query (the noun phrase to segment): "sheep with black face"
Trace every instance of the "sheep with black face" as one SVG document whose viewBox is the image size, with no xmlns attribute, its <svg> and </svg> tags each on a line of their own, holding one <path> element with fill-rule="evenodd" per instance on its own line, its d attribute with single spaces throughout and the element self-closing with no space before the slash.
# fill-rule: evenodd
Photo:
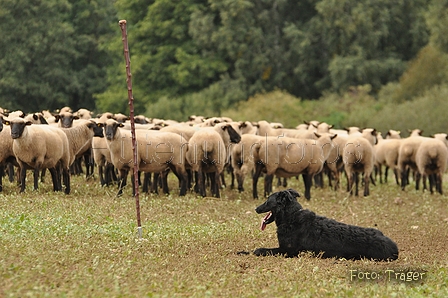
<svg viewBox="0 0 448 298">
<path fill-rule="evenodd" d="M 34 169 L 35 173 L 34 178 L 34 189 L 38 189 L 38 174 L 41 169 L 48 168 L 51 174 L 53 181 L 53 187 L 55 191 L 62 190 L 62 185 L 60 179 L 61 170 L 66 194 L 70 193 L 70 175 L 69 170 L 70 162 L 69 143 L 66 135 L 61 129 L 46 125 L 31 125 L 31 121 L 26 121 L 22 118 L 16 118 L 10 121 L 4 121 L 4 124 L 11 126 L 11 136 L 13 140 L 13 151 L 21 170 L 20 174 L 21 188 L 22 193 L 25 189 L 26 168 Z"/>
</svg>

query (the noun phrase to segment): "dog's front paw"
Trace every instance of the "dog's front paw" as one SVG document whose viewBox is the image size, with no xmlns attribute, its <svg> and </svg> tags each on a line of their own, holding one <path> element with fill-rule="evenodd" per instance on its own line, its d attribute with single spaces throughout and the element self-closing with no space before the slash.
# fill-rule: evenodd
<svg viewBox="0 0 448 298">
<path fill-rule="evenodd" d="M 253 255 L 260 256 L 265 256 L 269 255 L 270 249 L 264 248 L 257 248 L 253 253 L 255 254 Z"/>
</svg>

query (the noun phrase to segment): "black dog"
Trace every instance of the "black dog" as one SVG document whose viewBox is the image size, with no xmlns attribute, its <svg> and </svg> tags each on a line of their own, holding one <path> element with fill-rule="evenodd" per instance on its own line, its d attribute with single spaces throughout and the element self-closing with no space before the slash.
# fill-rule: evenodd
<svg viewBox="0 0 448 298">
<path fill-rule="evenodd" d="M 298 203 L 296 198 L 301 196 L 295 190 L 291 189 L 274 193 L 268 197 L 267 201 L 255 209 L 258 214 L 268 212 L 268 214 L 264 219 L 261 228 L 263 231 L 266 225 L 275 221 L 277 226 L 277 233 L 279 244 L 279 248 L 258 248 L 253 253 L 258 256 L 275 255 L 281 254 L 290 257 L 296 256 L 303 251 L 309 251 L 328 259 L 332 257 L 351 259 L 359 259 L 366 258 L 380 261 L 393 260 L 398 259 L 398 249 L 396 244 L 389 238 L 383 235 L 381 231 L 371 228 L 360 227 L 346 224 L 321 216 L 317 215 L 313 212 L 305 209 Z"/>
</svg>

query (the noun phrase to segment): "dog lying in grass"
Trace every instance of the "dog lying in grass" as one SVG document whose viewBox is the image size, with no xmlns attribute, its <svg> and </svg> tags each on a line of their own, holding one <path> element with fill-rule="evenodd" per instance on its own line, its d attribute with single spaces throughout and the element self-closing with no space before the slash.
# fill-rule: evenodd
<svg viewBox="0 0 448 298">
<path fill-rule="evenodd" d="M 301 196 L 293 188 L 271 194 L 266 201 L 255 209 L 258 214 L 269 212 L 262 221 L 261 230 L 265 229 L 266 225 L 275 221 L 277 226 L 277 233 L 279 244 L 279 248 L 258 248 L 253 253 L 258 256 L 279 255 L 290 257 L 298 256 L 300 252 L 309 251 L 324 258 L 331 258 L 360 259 L 364 258 L 379 261 L 396 260 L 398 256 L 398 249 L 396 244 L 377 229 L 360 227 L 343 223 L 318 215 L 311 211 L 302 208 L 296 198 Z"/>
</svg>

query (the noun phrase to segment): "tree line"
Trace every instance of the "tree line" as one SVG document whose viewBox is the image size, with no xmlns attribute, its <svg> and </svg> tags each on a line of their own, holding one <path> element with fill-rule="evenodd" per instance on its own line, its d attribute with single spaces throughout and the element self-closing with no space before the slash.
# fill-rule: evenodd
<svg viewBox="0 0 448 298">
<path fill-rule="evenodd" d="M 326 92 L 345 92 L 352 86 L 369 84 L 375 96 L 387 84 L 400 81 L 414 60 L 430 45 L 437 52 L 425 50 L 445 62 L 448 45 L 446 18 L 448 0 L 391 1 L 387 0 L 253 0 L 42 0 L 3 0 L 0 4 L 0 19 L 4 25 L 0 42 L 0 106 L 12 109 L 21 109 L 27 112 L 58 108 L 68 105 L 75 109 L 82 107 L 100 111 L 127 112 L 127 94 L 123 50 L 118 20 L 127 19 L 134 94 L 137 112 L 156 117 L 183 119 L 189 114 L 196 113 L 217 115 L 259 93 L 281 90 L 301 99 L 318 99 Z M 409 99 L 413 94 L 403 94 L 402 98 Z"/>
</svg>

